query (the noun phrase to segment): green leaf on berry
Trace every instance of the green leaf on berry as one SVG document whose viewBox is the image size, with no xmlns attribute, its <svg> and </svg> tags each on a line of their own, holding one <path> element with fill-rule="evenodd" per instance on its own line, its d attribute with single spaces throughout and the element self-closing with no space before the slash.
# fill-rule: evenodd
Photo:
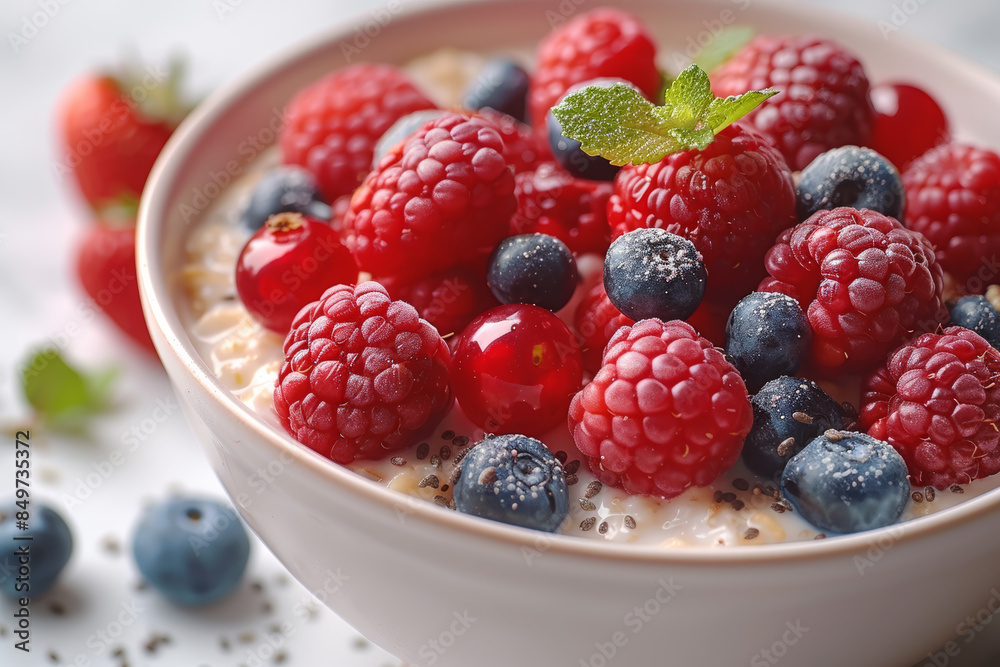
<svg viewBox="0 0 1000 667">
<path fill-rule="evenodd" d="M 755 29 L 749 25 L 733 25 L 725 28 L 711 41 L 695 59 L 694 63 L 706 72 L 711 72 L 715 69 L 731 59 L 736 53 L 754 37 Z"/>
<path fill-rule="evenodd" d="M 680 74 L 665 93 L 664 105 L 657 106 L 646 100 L 640 92 L 626 84 L 618 83 L 609 87 L 589 86 L 566 96 L 552 111 L 562 127 L 565 136 L 580 142 L 583 151 L 590 155 L 601 155 L 615 165 L 652 163 L 671 153 L 707 147 L 717 133 L 754 109 L 779 91 L 772 89 L 764 89 L 726 98 L 718 98 L 711 91 L 708 75 L 698 65 L 691 65 Z"/>
<path fill-rule="evenodd" d="M 55 349 L 43 349 L 33 354 L 22 369 L 22 392 L 40 420 L 47 425 L 60 430 L 80 430 L 89 417 L 109 407 L 111 388 L 118 373 L 113 369 L 88 374 L 80 371 L 68 364 Z"/>
</svg>

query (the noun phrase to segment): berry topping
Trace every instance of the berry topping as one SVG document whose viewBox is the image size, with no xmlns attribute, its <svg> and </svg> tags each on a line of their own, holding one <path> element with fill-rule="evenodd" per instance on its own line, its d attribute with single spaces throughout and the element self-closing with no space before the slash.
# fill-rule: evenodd
<svg viewBox="0 0 1000 667">
<path fill-rule="evenodd" d="M 66 522 L 58 512 L 47 505 L 35 500 L 29 502 L 25 500 L 16 501 L 12 497 L 0 506 L 0 593 L 12 599 L 39 597 L 51 588 L 71 558 L 74 547 L 73 536 Z M 22 558 L 26 547 L 29 551 L 29 576 L 19 575 L 19 567 L 25 564 Z"/>
<path fill-rule="evenodd" d="M 864 434 L 830 430 L 814 439 L 788 462 L 781 479 L 781 493 L 802 517 L 821 531 L 842 534 L 874 529 L 897 523 L 905 509 L 910 493 L 905 464 L 897 452 L 886 443 Z"/>
<path fill-rule="evenodd" d="M 622 235 L 611 244 L 605 257 L 603 279 L 608 298 L 621 313 L 634 320 L 654 317 L 664 320 L 685 319 L 696 310 L 704 295 L 706 278 L 705 267 L 693 242 L 659 228 L 640 228 Z"/>
<path fill-rule="evenodd" d="M 870 147 L 890 160 L 901 171 L 914 159 L 948 139 L 949 131 L 947 118 L 938 103 L 923 89 L 909 84 L 891 82 L 872 86 L 870 96 L 875 112 L 873 130 L 871 136 Z"/>
<path fill-rule="evenodd" d="M 832 148 L 847 145 L 866 145 L 871 132 L 874 112 L 869 97 L 869 83 L 861 63 L 840 45 L 824 39 L 807 36 L 779 36 L 761 35 L 753 39 L 730 60 L 712 73 L 712 90 L 721 97 L 773 86 L 783 91 L 750 115 L 746 121 L 763 134 L 779 149 L 793 170 L 801 170 L 820 154 Z"/>
<path fill-rule="evenodd" d="M 506 238 L 498 244 L 489 258 L 487 284 L 494 295 L 501 304 L 521 303 L 539 306 L 554 312 L 566 305 L 574 293 L 579 277 L 574 257 L 566 244 L 554 237 L 543 234 L 525 234 Z"/>
<path fill-rule="evenodd" d="M 595 253 L 604 254 L 611 240 L 610 227 L 607 220 L 607 202 L 614 190 L 611 183 L 575 178 L 553 162 L 546 162 L 538 165 L 536 169 L 515 174 L 515 192 L 517 200 L 517 210 L 509 223 L 511 234 L 520 234 L 533 232 L 548 234 L 560 239 L 576 254 Z"/>
<path fill-rule="evenodd" d="M 396 120 L 414 111 L 433 108 L 434 104 L 415 88 L 406 75 L 398 68 L 385 64 L 356 63 L 337 70 L 298 92 L 286 106 L 283 127 L 279 137 L 284 163 L 302 165 L 316 175 L 321 190 L 328 202 L 342 195 L 351 193 L 369 171 L 376 142 Z"/>
<path fill-rule="evenodd" d="M 778 482 L 788 460 L 799 452 L 812 440 L 827 430 L 843 428 L 842 407 L 815 383 L 809 380 L 788 376 L 781 376 L 766 383 L 750 400 L 753 410 L 753 425 L 746 439 L 742 453 L 742 458 L 749 469 L 766 479 Z"/>
<path fill-rule="evenodd" d="M 978 334 L 961 327 L 949 327 L 941 333 L 926 333 L 896 350 L 884 365 L 868 378 L 863 392 L 859 424 L 873 437 L 886 440 L 899 451 L 906 463 L 914 486 L 932 486 L 940 490 L 954 484 L 963 484 L 1000 472 L 1000 433 L 995 425 L 1000 418 L 1000 353 Z"/>
<path fill-rule="evenodd" d="M 600 372 L 573 399 L 569 411 L 569 426 L 577 447 L 598 480 L 634 494 L 673 498 L 692 486 L 707 486 L 735 463 L 751 425 L 752 413 L 746 389 L 737 371 L 712 344 L 684 322 L 649 319 L 618 330 L 607 346 Z"/>
<path fill-rule="evenodd" d="M 942 268 L 964 284 L 965 292 L 982 293 L 988 284 L 996 280 L 997 260 L 1000 255 L 1000 153 L 963 144 L 946 144 L 931 150 L 910 164 L 902 175 L 907 201 L 906 223 L 909 228 L 924 234 L 935 247 Z"/>
<path fill-rule="evenodd" d="M 517 64 L 505 58 L 493 58 L 485 64 L 463 96 L 462 104 L 466 109 L 477 110 L 487 107 L 512 117 L 521 122 L 525 122 L 528 90 L 530 83 L 530 78 L 527 72 Z"/>
<path fill-rule="evenodd" d="M 995 348 L 1000 348 L 1000 314 L 989 300 L 981 295 L 971 295 L 960 298 L 949 310 L 950 324 L 970 329 L 981 336 Z"/>
<path fill-rule="evenodd" d="M 472 117 L 485 121 L 500 133 L 504 145 L 503 152 L 504 159 L 513 170 L 515 174 L 535 169 L 539 162 L 540 156 L 539 146 L 531 127 L 510 116 L 487 107 L 475 112 Z"/>
<path fill-rule="evenodd" d="M 133 551 L 137 567 L 144 578 L 165 597 L 181 605 L 205 605 L 221 599 L 234 590 L 241 580 L 249 558 L 250 542 L 242 522 L 232 509 L 215 501 L 198 498 L 181 497 L 154 504 L 145 511 L 134 533 Z"/>
<path fill-rule="evenodd" d="M 499 132 L 484 120 L 449 113 L 426 124 L 414 134 L 392 148 L 354 194 L 345 222 L 346 242 L 361 269 L 379 277 L 390 276 L 402 279 L 416 278 L 488 255 L 495 245 L 507 235 L 510 218 L 516 208 L 514 177 L 503 156 L 504 144 Z"/>
<path fill-rule="evenodd" d="M 384 287 L 372 281 L 355 286 L 335 285 L 298 314 L 284 343 L 284 361 L 278 375 L 273 396 L 275 409 L 282 424 L 299 442 L 343 465 L 357 459 L 380 459 L 411 444 L 425 429 L 430 428 L 451 404 L 448 381 L 449 349 L 433 326 L 419 318 L 415 308 L 401 301 L 391 301 Z"/>
<path fill-rule="evenodd" d="M 537 129 L 544 123 L 548 111 L 573 85 L 596 78 L 613 77 L 626 79 L 636 86 L 647 99 L 655 99 L 661 84 L 661 77 L 655 62 L 655 45 L 639 18 L 613 8 L 599 8 L 584 13 L 555 29 L 542 40 L 536 52 L 534 73 L 529 92 L 529 107 L 530 119 Z"/>
<path fill-rule="evenodd" d="M 582 383 L 582 364 L 578 344 L 566 325 L 550 311 L 533 305 L 511 304 L 493 308 L 474 319 L 461 334 L 455 348 L 452 369 L 452 385 L 459 405 L 470 420 L 490 434 L 522 433 L 541 435 L 564 420 L 570 401 Z"/>
<path fill-rule="evenodd" d="M 499 304 L 489 290 L 481 270 L 458 267 L 453 267 L 414 281 L 383 281 L 393 299 L 404 301 L 416 308 L 420 317 L 428 322 L 438 330 L 442 337 L 446 339 L 461 332 L 474 317 Z"/>
<path fill-rule="evenodd" d="M 327 288 L 337 284 L 357 282 L 358 271 L 350 252 L 341 244 L 337 234 L 330 226 L 319 220 L 296 213 L 281 213 L 271 217 L 246 243 L 237 261 L 235 282 L 238 294 L 247 310 L 268 329 L 282 335 L 287 333 L 295 316 L 303 307 L 319 298 Z"/>
<path fill-rule="evenodd" d="M 860 209 L 872 209 L 901 221 L 904 204 L 904 192 L 900 176 L 895 167 L 883 157 L 871 149 L 854 146 L 844 146 L 824 152 L 802 170 L 796 190 L 798 220 L 804 220 L 817 211 L 845 206 Z"/>
<path fill-rule="evenodd" d="M 614 237 L 642 227 L 659 227 L 691 240 L 702 256 L 708 273 L 707 294 L 709 299 L 727 301 L 729 305 L 750 291 L 764 275 L 763 258 L 779 233 L 795 223 L 795 200 L 791 174 L 781 155 L 760 135 L 736 124 L 721 132 L 707 148 L 671 154 L 655 163 L 624 167 L 615 182 L 615 193 L 608 203 L 608 217 Z"/>
<path fill-rule="evenodd" d="M 598 281 L 587 293 L 577 307 L 574 319 L 574 327 L 581 342 L 581 349 L 584 369 L 590 373 L 596 373 L 600 368 L 604 350 L 608 342 L 621 327 L 634 324 L 634 320 L 623 315 L 612 303 L 607 295 L 603 281 Z"/>
<path fill-rule="evenodd" d="M 441 117 L 448 112 L 438 109 L 422 109 L 403 116 L 397 120 L 380 136 L 375 145 L 371 163 L 371 169 L 376 169 L 389 150 L 419 130 L 427 123 Z"/>
<path fill-rule="evenodd" d="M 813 333 L 810 360 L 818 370 L 866 370 L 878 365 L 890 350 L 911 334 L 934 329 L 947 316 L 942 301 L 942 275 L 931 246 L 921 234 L 906 229 L 896 220 L 875 211 L 838 208 L 828 211 L 820 211 L 780 236 L 766 258 L 766 267 L 771 276 L 761 282 L 759 290 L 781 292 L 795 298 L 805 311 Z"/>
<path fill-rule="evenodd" d="M 510 435 L 488 436 L 468 450 L 460 464 L 460 471 L 454 485 L 454 500 L 457 511 L 514 525 L 555 533 L 568 515 L 568 492 L 562 464 L 542 442 L 522 435 Z"/>
<path fill-rule="evenodd" d="M 794 375 L 808 354 L 811 342 L 811 330 L 806 316 L 798 302 L 789 296 L 774 292 L 753 292 L 738 302 L 732 311 L 726 324 L 725 349 L 727 357 L 740 372 L 750 392 L 755 393 L 768 381 L 783 375 Z"/>
<path fill-rule="evenodd" d="M 320 194 L 313 174 L 304 168 L 294 165 L 282 165 L 274 168 L 265 173 L 254 188 L 240 218 L 242 224 L 251 231 L 255 231 L 262 227 L 267 219 L 274 214 L 286 212 L 299 213 L 322 220 L 330 220 L 332 213 L 331 207 L 325 202 Z"/>
</svg>

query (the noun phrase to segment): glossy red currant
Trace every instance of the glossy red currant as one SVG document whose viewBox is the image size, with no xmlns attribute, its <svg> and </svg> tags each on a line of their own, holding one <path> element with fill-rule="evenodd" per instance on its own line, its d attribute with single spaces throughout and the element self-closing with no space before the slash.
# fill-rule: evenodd
<svg viewBox="0 0 1000 667">
<path fill-rule="evenodd" d="M 537 436 L 566 421 L 569 403 L 582 384 L 582 368 L 581 353 L 576 340 L 566 325 L 551 312 L 537 306 L 510 303 L 494 308 L 474 319 L 461 334 L 454 352 L 451 378 L 453 391 L 461 408 L 468 418 L 488 433 L 497 434 L 518 433 Z"/>
<path fill-rule="evenodd" d="M 280 213 L 270 217 L 244 246 L 236 265 L 236 286 L 238 294 L 249 312 L 268 329 L 283 335 L 287 333 L 295 316 L 301 308 L 318 299 L 326 289 L 338 284 L 353 284 L 357 282 L 358 270 L 352 255 L 340 242 L 337 234 L 331 227 L 320 220 L 296 213 Z"/>
<path fill-rule="evenodd" d="M 949 138 L 949 125 L 945 113 L 931 95 L 919 87 L 903 83 L 885 83 L 871 88 L 870 95 L 875 111 L 874 124 L 870 142 L 870 147 L 888 159 L 901 171 L 909 162 Z"/>
</svg>

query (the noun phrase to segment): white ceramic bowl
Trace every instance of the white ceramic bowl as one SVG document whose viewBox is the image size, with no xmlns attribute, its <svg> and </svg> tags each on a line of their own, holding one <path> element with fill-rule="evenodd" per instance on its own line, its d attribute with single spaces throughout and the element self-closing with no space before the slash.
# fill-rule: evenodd
<svg viewBox="0 0 1000 667">
<path fill-rule="evenodd" d="M 326 460 L 260 420 L 218 382 L 182 326 L 182 297 L 177 280 L 188 217 L 218 192 L 228 166 L 247 167 L 247 139 L 271 141 L 283 104 L 301 86 L 345 63 L 343 44 L 355 45 L 356 32 L 348 26 L 308 43 L 223 89 L 197 109 L 176 134 L 156 166 L 142 202 L 138 242 L 140 292 L 153 339 L 189 418 L 219 477 L 250 527 L 306 587 L 371 640 L 412 664 L 462 667 L 647 665 L 769 665 L 785 657 L 793 665 L 907 665 L 946 645 L 964 617 L 986 608 L 998 583 L 1000 491 L 993 491 L 950 510 L 888 529 L 814 542 L 727 549 L 684 548 L 670 551 L 544 535 L 466 516 L 385 490 Z M 974 66 L 897 33 L 884 40 L 878 26 L 797 7 L 754 2 L 687 3 L 674 0 L 616 3 L 644 17 L 657 37 L 665 62 L 726 22 L 750 23 L 767 32 L 817 32 L 841 41 L 861 56 L 873 81 L 903 78 L 927 85 L 944 103 L 961 136 L 999 147 L 1000 83 Z M 363 59 L 400 63 L 444 45 L 468 49 L 531 48 L 557 18 L 575 11 L 580 0 L 541 4 L 496 0 L 398 13 L 361 50 Z"/>
</svg>

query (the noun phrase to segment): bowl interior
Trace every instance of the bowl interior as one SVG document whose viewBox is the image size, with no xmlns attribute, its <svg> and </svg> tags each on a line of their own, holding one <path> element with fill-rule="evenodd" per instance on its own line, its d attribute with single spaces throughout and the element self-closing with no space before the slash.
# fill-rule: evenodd
<svg viewBox="0 0 1000 667">
<path fill-rule="evenodd" d="M 377 503 L 392 511 L 397 494 L 377 486 L 315 454 L 257 416 L 222 386 L 186 331 L 191 322 L 178 274 L 184 262 L 184 240 L 202 212 L 274 142 L 283 122 L 282 107 L 295 91 L 333 69 L 359 59 L 402 64 L 443 46 L 486 52 L 530 51 L 543 35 L 581 9 L 574 1 L 547 8 L 529 1 L 494 0 L 469 4 L 426 4 L 396 13 L 388 23 L 373 23 L 368 35 L 348 27 L 336 28 L 300 45 L 280 59 L 249 72 L 205 101 L 174 135 L 154 169 L 141 204 L 137 251 L 141 292 L 148 321 L 166 366 L 182 369 L 211 396 L 212 408 L 250 423 L 256 435 L 279 455 L 290 457 L 325 477 L 331 484 L 346 485 L 365 502 Z M 859 55 L 872 81 L 904 80 L 928 87 L 943 102 L 960 139 L 972 139 L 988 146 L 1000 146 L 1000 132 L 991 110 L 1000 106 L 1000 81 L 978 67 L 896 32 L 884 37 L 876 24 L 791 5 L 756 2 L 685 2 L 681 0 L 631 0 L 615 4 L 644 18 L 660 44 L 660 66 L 674 72 L 694 56 L 727 24 L 750 24 L 760 32 L 816 33 L 840 41 Z M 670 562 L 726 563 L 764 559 L 807 559 L 836 555 L 867 547 L 872 536 L 845 536 L 817 543 L 793 543 L 734 550 L 691 548 L 667 551 L 651 547 L 606 544 L 557 536 L 549 548 L 579 556 L 628 561 L 637 559 Z M 971 521 L 999 509 L 999 489 L 950 509 L 898 526 L 892 538 L 899 543 L 935 533 L 947 525 Z M 412 509 L 424 519 L 451 531 L 482 534 L 504 542 L 531 546 L 532 533 L 442 510 L 428 502 Z"/>
</svg>

